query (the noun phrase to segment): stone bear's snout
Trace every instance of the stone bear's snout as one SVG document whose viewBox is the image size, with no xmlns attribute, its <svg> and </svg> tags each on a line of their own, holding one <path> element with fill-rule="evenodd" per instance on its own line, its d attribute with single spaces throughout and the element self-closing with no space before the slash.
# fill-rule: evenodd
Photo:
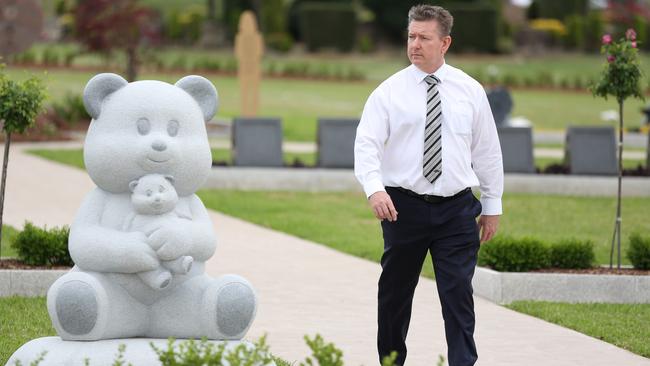
<svg viewBox="0 0 650 366">
<path fill-rule="evenodd" d="M 167 149 L 167 145 L 164 141 L 158 140 L 157 140 L 153 142 L 151 146 L 155 151 L 164 151 Z"/>
</svg>

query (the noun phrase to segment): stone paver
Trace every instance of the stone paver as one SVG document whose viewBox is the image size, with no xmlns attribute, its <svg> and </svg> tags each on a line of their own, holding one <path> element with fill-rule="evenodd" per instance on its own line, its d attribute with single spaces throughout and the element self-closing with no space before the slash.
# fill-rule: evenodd
<svg viewBox="0 0 650 366">
<path fill-rule="evenodd" d="M 216 212 L 211 212 L 218 238 L 218 247 L 215 255 L 207 264 L 209 274 L 236 273 L 247 277 L 257 289 L 260 301 L 257 318 L 247 337 L 255 338 L 267 333 L 271 348 L 277 355 L 290 361 L 302 360 L 309 352 L 301 336 L 319 333 L 342 348 L 348 365 L 375 365 L 376 285 L 380 270 L 378 264 L 343 254 L 320 245 L 254 225 Z M 477 365 L 490 366 L 548 366 L 603 365 L 650 366 L 649 360 L 585 335 L 498 306 L 476 297 L 477 328 L 476 334 L 480 357 Z M 10 161 L 4 222 L 20 227 L 26 218 L 38 225 L 61 225 L 70 223 L 84 196 L 94 185 L 85 172 L 24 154 L 14 147 Z M 416 292 L 412 323 L 408 341 L 409 347 L 408 365 L 434 365 L 438 355 L 446 353 L 441 315 L 434 282 L 422 278 Z"/>
</svg>

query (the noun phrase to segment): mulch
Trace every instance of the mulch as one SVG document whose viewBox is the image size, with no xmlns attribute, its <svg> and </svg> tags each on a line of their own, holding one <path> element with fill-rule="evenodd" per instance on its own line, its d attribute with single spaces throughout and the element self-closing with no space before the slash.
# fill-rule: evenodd
<svg viewBox="0 0 650 366">
<path fill-rule="evenodd" d="M 642 270 L 630 268 L 624 268 L 618 269 L 615 267 L 611 269 L 607 267 L 594 267 L 596 268 L 582 269 L 569 269 L 551 268 L 535 270 L 530 272 L 543 273 L 554 273 L 577 274 L 604 275 L 625 275 L 646 276 L 650 276 L 650 270 Z"/>
<path fill-rule="evenodd" d="M 0 259 L 0 269 L 32 269 L 55 270 L 63 270 L 70 269 L 70 267 L 64 266 L 36 266 L 28 265 L 16 259 Z"/>
</svg>

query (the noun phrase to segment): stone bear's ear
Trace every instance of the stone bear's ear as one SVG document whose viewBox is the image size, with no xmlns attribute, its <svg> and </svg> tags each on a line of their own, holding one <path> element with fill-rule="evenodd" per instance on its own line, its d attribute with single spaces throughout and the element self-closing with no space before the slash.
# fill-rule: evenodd
<svg viewBox="0 0 650 366">
<path fill-rule="evenodd" d="M 205 121 L 210 121 L 218 109 L 218 94 L 216 89 L 210 81 L 203 77 L 195 75 L 190 75 L 183 78 L 176 82 L 175 86 L 179 87 L 185 91 L 197 101 L 203 113 Z"/>
<path fill-rule="evenodd" d="M 174 180 L 173 176 L 169 175 L 164 175 L 164 178 L 169 181 L 169 182 L 173 187 L 174 181 Z"/>
<path fill-rule="evenodd" d="M 137 187 L 138 183 L 138 180 L 134 180 L 129 183 L 129 188 L 131 192 L 134 192 L 136 187 Z"/>
<path fill-rule="evenodd" d="M 107 96 L 127 85 L 128 83 L 125 79 L 118 75 L 110 73 L 103 73 L 95 76 L 88 82 L 84 90 L 83 99 L 86 110 L 93 119 L 97 119 L 100 115 L 102 103 Z"/>
</svg>

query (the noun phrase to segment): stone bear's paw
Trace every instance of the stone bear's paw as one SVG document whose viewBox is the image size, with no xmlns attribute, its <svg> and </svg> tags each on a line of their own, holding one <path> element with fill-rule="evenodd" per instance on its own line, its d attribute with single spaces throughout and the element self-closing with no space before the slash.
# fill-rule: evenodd
<svg viewBox="0 0 650 366">
<path fill-rule="evenodd" d="M 233 340 L 242 338 L 252 323 L 256 312 L 256 295 L 251 285 L 244 278 L 233 275 L 227 275 L 218 279 L 216 283 L 209 288 L 205 293 L 204 304 L 208 305 L 205 311 L 212 312 L 210 318 L 214 320 L 213 326 L 216 326 L 209 337 L 212 339 L 222 339 Z"/>
<path fill-rule="evenodd" d="M 92 340 L 98 331 L 98 325 L 101 321 L 102 313 L 106 306 L 106 300 L 102 286 L 96 279 L 87 274 L 73 271 L 59 278 L 50 288 L 47 296 L 48 310 L 54 326 L 61 338 L 65 340 Z"/>
<path fill-rule="evenodd" d="M 71 281 L 62 285 L 59 289 L 58 295 L 55 301 L 55 311 L 60 324 L 64 331 L 74 336 L 84 335 L 90 333 L 96 324 L 98 316 L 98 304 L 94 289 L 89 284 L 79 281 Z"/>
</svg>

